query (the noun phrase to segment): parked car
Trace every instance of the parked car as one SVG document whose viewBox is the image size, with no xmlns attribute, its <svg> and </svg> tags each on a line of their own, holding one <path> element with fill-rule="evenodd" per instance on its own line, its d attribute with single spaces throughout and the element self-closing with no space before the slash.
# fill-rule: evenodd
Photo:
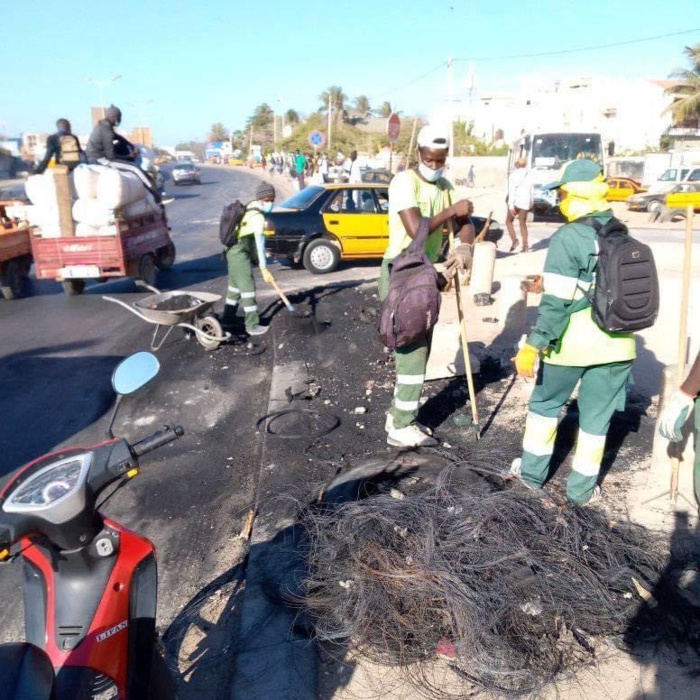
<svg viewBox="0 0 700 700">
<path fill-rule="evenodd" d="M 186 184 L 191 183 L 201 184 L 201 172 L 195 164 L 191 162 L 186 162 L 179 162 L 174 165 L 171 175 L 174 185 Z"/>
<path fill-rule="evenodd" d="M 638 182 L 630 178 L 618 177 L 608 178 L 607 182 L 609 189 L 606 195 L 607 201 L 625 202 L 631 196 L 647 190 Z"/>
<path fill-rule="evenodd" d="M 651 193 L 647 192 L 643 192 L 629 196 L 626 200 L 628 208 L 633 211 L 650 212 L 654 212 L 660 209 L 664 204 L 666 193 L 662 192 Z"/>
<path fill-rule="evenodd" d="M 382 184 L 389 184 L 393 177 L 393 173 L 386 169 L 366 169 L 361 173 L 362 182 Z"/>
<path fill-rule="evenodd" d="M 685 214 L 687 207 L 692 206 L 695 212 L 700 212 L 700 182 L 686 182 L 677 184 L 666 196 L 666 207 L 672 210 L 681 210 Z"/>
<path fill-rule="evenodd" d="M 291 259 L 295 263 L 301 263 L 312 274 L 324 274 L 335 270 L 341 260 L 354 259 L 380 259 L 386 251 L 389 233 L 388 216 L 388 185 L 363 183 L 358 185 L 336 184 L 309 186 L 286 200 L 267 215 L 268 233 L 268 249 L 272 255 Z M 496 242 L 503 236 L 503 230 L 498 223 L 492 220 L 485 240 Z M 480 217 L 472 217 L 477 234 L 483 227 L 486 220 Z"/>
</svg>

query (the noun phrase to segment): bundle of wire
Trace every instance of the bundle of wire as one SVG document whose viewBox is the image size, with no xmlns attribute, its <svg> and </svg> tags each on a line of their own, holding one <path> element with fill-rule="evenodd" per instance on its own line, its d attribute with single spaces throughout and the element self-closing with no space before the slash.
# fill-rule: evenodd
<svg viewBox="0 0 700 700">
<path fill-rule="evenodd" d="M 301 518 L 309 538 L 304 605 L 315 620 L 316 633 L 320 641 L 346 645 L 373 661 L 403 668 L 413 683 L 429 697 L 445 696 L 446 690 L 431 683 L 428 668 L 446 647 L 452 668 L 473 687 L 514 695 L 533 692 L 592 659 L 597 641 L 606 636 L 622 636 L 640 607 L 639 586 L 649 591 L 665 562 L 663 542 L 638 526 L 611 524 L 602 513 L 547 497 L 520 486 L 506 487 L 496 479 L 480 479 L 476 489 L 473 471 L 463 467 L 446 469 L 431 487 L 410 495 L 379 493 L 357 501 L 306 509 Z"/>
</svg>

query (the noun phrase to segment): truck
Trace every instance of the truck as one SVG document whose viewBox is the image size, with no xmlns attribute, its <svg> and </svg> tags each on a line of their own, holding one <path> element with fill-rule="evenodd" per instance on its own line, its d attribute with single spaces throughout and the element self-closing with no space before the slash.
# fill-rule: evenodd
<svg viewBox="0 0 700 700">
<path fill-rule="evenodd" d="M 21 202 L 11 201 L 0 201 L 0 290 L 5 300 L 13 300 L 23 295 L 26 282 L 32 263 L 32 259 L 30 239 L 30 228 L 28 223 L 8 215 L 7 210 L 13 207 L 21 206 Z"/>
</svg>

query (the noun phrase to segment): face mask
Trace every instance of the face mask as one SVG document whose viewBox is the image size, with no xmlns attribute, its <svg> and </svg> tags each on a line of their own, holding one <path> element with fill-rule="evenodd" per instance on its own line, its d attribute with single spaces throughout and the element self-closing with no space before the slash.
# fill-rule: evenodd
<svg viewBox="0 0 700 700">
<path fill-rule="evenodd" d="M 263 213 L 267 213 L 271 212 L 273 208 L 274 202 L 265 202 L 263 208 Z"/>
<path fill-rule="evenodd" d="M 445 168 L 443 167 L 434 170 L 430 168 L 421 161 L 420 161 L 418 165 L 418 171 L 422 177 L 426 180 L 430 182 L 435 182 L 443 175 Z"/>
<path fill-rule="evenodd" d="M 58 129 L 58 133 L 63 135 L 67 134 L 67 130 L 65 129 Z"/>
</svg>

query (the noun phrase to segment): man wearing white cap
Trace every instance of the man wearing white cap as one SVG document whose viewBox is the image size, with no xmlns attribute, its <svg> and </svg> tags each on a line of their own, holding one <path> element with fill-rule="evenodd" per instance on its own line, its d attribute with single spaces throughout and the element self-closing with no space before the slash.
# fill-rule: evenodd
<svg viewBox="0 0 700 700">
<path fill-rule="evenodd" d="M 393 178 L 389 188 L 389 245 L 383 259 L 379 284 L 379 295 L 382 300 L 387 296 L 391 261 L 409 246 L 416 234 L 422 217 L 430 219 L 430 234 L 425 245 L 426 256 L 433 262 L 437 260 L 442 247 L 444 226 L 451 218 L 464 227 L 459 235 L 463 244 L 473 244 L 474 230 L 469 218 L 473 211 L 473 204 L 468 200 L 461 200 L 453 204 L 451 200 L 452 184 L 443 177 L 449 146 L 449 131 L 435 126 L 424 126 L 418 136 L 418 164 L 416 168 L 400 172 Z M 416 421 L 426 370 L 431 338 L 428 334 L 425 338 L 396 350 L 395 357 L 397 375 L 393 401 L 386 420 L 387 441 L 391 446 L 406 447 L 427 446 L 437 444 L 429 429 Z M 468 246 L 464 245 L 456 251 L 457 256 L 468 257 L 470 253 Z"/>
</svg>

